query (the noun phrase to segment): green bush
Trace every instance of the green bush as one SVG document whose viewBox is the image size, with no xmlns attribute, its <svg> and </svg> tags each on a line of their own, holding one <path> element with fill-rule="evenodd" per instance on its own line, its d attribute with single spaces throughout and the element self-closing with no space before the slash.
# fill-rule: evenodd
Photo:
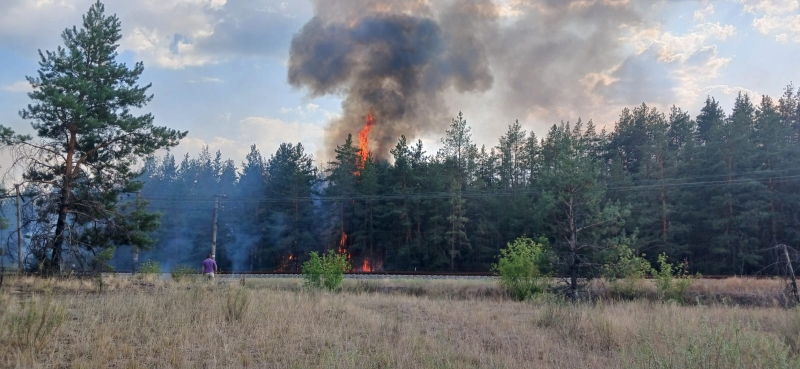
<svg viewBox="0 0 800 369">
<path fill-rule="evenodd" d="M 185 265 L 177 265 L 172 269 L 171 273 L 172 279 L 178 282 L 185 279 L 190 278 L 198 273 L 196 269 Z"/>
<path fill-rule="evenodd" d="M 161 270 L 160 264 L 156 261 L 151 260 L 144 262 L 139 265 L 139 273 L 146 275 L 151 275 L 160 274 Z"/>
<path fill-rule="evenodd" d="M 500 275 L 500 284 L 508 290 L 517 300 L 524 300 L 530 297 L 544 292 L 549 278 L 543 271 L 549 268 L 549 254 L 544 245 L 529 238 L 521 237 L 507 244 L 506 248 L 502 249 L 498 263 L 492 265 L 492 270 Z"/>
<path fill-rule="evenodd" d="M 612 295 L 623 298 L 635 298 L 640 295 L 644 278 L 653 270 L 648 261 L 642 257 L 636 256 L 630 248 L 626 246 L 621 246 L 616 249 L 616 257 L 612 258 L 612 263 L 603 265 L 603 277 L 609 282 Z"/>
<path fill-rule="evenodd" d="M 660 299 L 666 301 L 672 300 L 681 303 L 685 303 L 686 294 L 695 277 L 699 277 L 701 275 L 690 276 L 682 265 L 674 265 L 668 262 L 666 254 L 662 253 L 658 258 L 659 269 L 652 271 Z"/>
<path fill-rule="evenodd" d="M 301 271 L 307 287 L 318 289 L 326 289 L 330 291 L 334 291 L 340 288 L 343 278 L 343 274 L 351 269 L 350 263 L 345 256 L 336 254 L 334 250 L 329 250 L 329 252 L 320 257 L 317 252 L 311 252 L 309 260 L 303 263 Z"/>
<path fill-rule="evenodd" d="M 150 260 L 140 264 L 138 268 L 138 274 L 137 278 L 141 280 L 146 281 L 152 282 L 158 279 L 159 273 L 161 272 L 161 268 L 159 263 L 155 261 Z"/>
</svg>

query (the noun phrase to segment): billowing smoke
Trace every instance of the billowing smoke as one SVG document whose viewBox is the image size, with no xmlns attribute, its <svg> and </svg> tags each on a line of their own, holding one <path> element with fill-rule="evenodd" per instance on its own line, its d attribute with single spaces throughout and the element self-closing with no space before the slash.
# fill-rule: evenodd
<svg viewBox="0 0 800 369">
<path fill-rule="evenodd" d="M 293 39 L 290 52 L 289 81 L 295 87 L 306 88 L 311 97 L 333 94 L 344 96 L 342 116 L 331 122 L 326 135 L 326 148 L 331 149 L 350 133 L 356 135 L 363 126 L 368 112 L 373 111 L 376 122 L 370 137 L 373 154 L 384 158 L 402 133 L 412 138 L 432 132 L 441 133 L 454 113 L 445 103 L 445 97 L 454 92 L 488 92 L 498 103 L 485 109 L 503 113 L 498 121 L 488 122 L 504 128 L 510 115 L 524 119 L 542 112 L 564 114 L 581 114 L 578 110 L 590 103 L 592 90 L 603 87 L 603 71 L 612 70 L 622 59 L 620 51 L 624 26 L 639 23 L 639 18 L 628 0 L 472 0 L 431 1 L 421 0 L 349 0 L 337 1 L 315 0 L 315 15 Z M 568 108 L 569 112 L 551 111 L 556 106 Z"/>
</svg>

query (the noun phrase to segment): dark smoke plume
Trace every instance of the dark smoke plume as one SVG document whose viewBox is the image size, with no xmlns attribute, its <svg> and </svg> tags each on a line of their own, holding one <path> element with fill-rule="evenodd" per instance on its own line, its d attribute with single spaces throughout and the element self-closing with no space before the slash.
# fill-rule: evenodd
<svg viewBox="0 0 800 369">
<path fill-rule="evenodd" d="M 331 94 L 344 94 L 343 117 L 331 123 L 326 136 L 326 147 L 330 148 L 341 142 L 348 133 L 356 134 L 364 126 L 366 113 L 372 111 L 377 122 L 370 136 L 374 155 L 384 157 L 402 133 L 414 137 L 428 131 L 435 123 L 446 122 L 448 114 L 442 94 L 451 86 L 462 92 L 484 90 L 491 87 L 493 79 L 488 67 L 488 58 L 482 42 L 470 27 L 455 25 L 449 28 L 442 28 L 443 22 L 433 17 L 431 10 L 423 2 L 405 1 L 394 4 L 390 2 L 341 2 L 317 1 L 316 6 L 317 15 L 293 38 L 290 55 L 289 82 L 294 86 L 307 88 L 312 96 Z"/>
<path fill-rule="evenodd" d="M 488 92 L 501 106 L 487 104 L 486 109 L 498 112 L 500 118 L 492 123 L 504 128 L 511 118 L 527 119 L 540 113 L 553 114 L 557 107 L 568 110 L 557 114 L 577 114 L 589 103 L 591 90 L 604 86 L 587 86 L 585 76 L 609 70 L 621 61 L 622 25 L 638 24 L 640 18 L 628 0 L 505 0 L 501 3 L 485 0 L 428 1 L 424 0 L 315 0 L 315 15 L 292 40 L 289 65 L 289 81 L 293 86 L 306 89 L 313 97 L 331 94 L 343 95 L 343 115 L 329 124 L 325 145 L 329 151 L 350 133 L 355 136 L 364 125 L 366 113 L 373 110 L 376 124 L 370 135 L 372 154 L 383 159 L 402 133 L 412 138 L 432 132 L 441 133 L 454 113 L 445 105 L 445 98 L 451 92 Z"/>
</svg>

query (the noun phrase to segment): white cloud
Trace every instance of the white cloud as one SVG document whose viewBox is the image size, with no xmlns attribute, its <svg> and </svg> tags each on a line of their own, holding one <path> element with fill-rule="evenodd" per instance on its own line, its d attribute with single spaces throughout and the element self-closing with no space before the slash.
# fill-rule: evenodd
<svg viewBox="0 0 800 369">
<path fill-rule="evenodd" d="M 200 77 L 199 80 L 187 80 L 188 83 L 222 83 L 225 81 L 221 79 L 214 77 Z"/>
<path fill-rule="evenodd" d="M 676 68 L 673 73 L 673 77 L 676 81 L 676 85 L 673 90 L 678 98 L 681 106 L 693 106 L 702 96 L 708 92 L 706 84 L 710 81 L 720 76 L 723 70 L 734 58 L 719 56 L 717 45 L 712 45 L 705 47 L 693 54 L 692 59 Z"/>
<path fill-rule="evenodd" d="M 206 0 L 154 0 L 124 1 L 105 1 L 107 13 L 118 15 L 122 23 L 122 38 L 120 45 L 122 51 L 131 51 L 148 65 L 165 68 L 178 69 L 220 63 L 235 55 L 246 54 L 266 54 L 278 47 L 283 50 L 293 31 L 290 24 L 275 19 L 290 19 L 297 11 L 304 11 L 306 6 L 272 0 L 263 0 L 256 4 L 248 1 Z M 34 57 L 37 48 L 51 50 L 60 44 L 59 36 L 65 28 L 80 24 L 81 18 L 95 0 L 1 0 L 0 5 L 0 47 L 9 47 L 13 50 Z"/>
<path fill-rule="evenodd" d="M 6 91 L 17 93 L 24 93 L 31 92 L 32 90 L 30 83 L 26 81 L 18 81 L 9 85 L 3 86 L 2 89 Z"/>
<path fill-rule="evenodd" d="M 738 0 L 739 3 L 743 4 L 743 7 L 746 12 L 755 13 L 763 13 L 774 14 L 790 12 L 797 10 L 800 6 L 800 0 Z"/>
<path fill-rule="evenodd" d="M 800 14 L 795 15 L 786 16 L 774 15 L 767 15 L 753 20 L 753 28 L 760 33 L 764 35 L 774 35 L 776 41 L 780 43 L 786 43 L 791 42 L 800 43 Z"/>
<path fill-rule="evenodd" d="M 787 43 L 791 42 L 800 43 L 800 0 L 739 0 L 743 5 L 744 10 L 755 15 L 752 24 L 753 29 L 761 34 L 774 36 L 775 40 L 780 43 Z"/>
<path fill-rule="evenodd" d="M 742 92 L 749 95 L 754 98 L 762 95 L 754 90 L 739 86 L 732 86 L 721 84 L 723 85 L 717 85 L 707 86 L 698 91 L 703 94 L 710 94 L 715 91 L 719 91 L 726 95 L 732 96 Z"/>
<path fill-rule="evenodd" d="M 279 119 L 268 117 L 248 117 L 234 124 L 231 134 L 226 137 L 217 136 L 207 137 L 190 136 L 182 140 L 180 145 L 171 151 L 177 156 L 181 156 L 188 152 L 190 156 L 196 155 L 203 147 L 208 146 L 211 153 L 220 150 L 224 157 L 231 158 L 239 165 L 250 151 L 250 145 L 256 144 L 260 151 L 267 157 L 276 150 L 281 143 L 288 142 L 295 144 L 299 142 L 303 144 L 308 154 L 317 154 L 318 149 L 317 144 L 322 141 L 324 131 L 323 127 L 317 124 L 297 121 L 293 122 L 287 122 Z"/>
<path fill-rule="evenodd" d="M 704 8 L 698 9 L 694 12 L 694 20 L 698 21 L 702 21 L 706 20 L 709 16 L 714 15 L 715 11 L 715 9 L 714 5 L 709 3 Z"/>
<path fill-rule="evenodd" d="M 701 23 L 692 28 L 689 32 L 680 35 L 662 30 L 660 25 L 638 29 L 632 29 L 628 41 L 635 46 L 637 55 L 643 55 L 647 52 L 656 52 L 657 60 L 661 63 L 665 63 L 670 77 L 674 82 L 673 93 L 678 97 L 679 101 L 668 102 L 688 105 L 695 100 L 704 87 L 704 83 L 719 76 L 723 68 L 731 62 L 732 58 L 720 56 L 716 42 L 725 41 L 736 35 L 736 28 L 732 25 L 725 25 L 718 23 Z"/>
<path fill-rule="evenodd" d="M 650 27 L 629 27 L 629 36 L 622 38 L 624 42 L 632 46 L 635 54 L 640 55 L 654 47 L 659 49 L 659 60 L 665 62 L 685 61 L 695 53 L 704 47 L 711 45 L 716 41 L 725 41 L 736 35 L 736 27 L 730 24 L 726 25 L 718 23 L 702 23 L 695 26 L 687 33 L 679 35 L 663 30 L 661 24 Z"/>
</svg>

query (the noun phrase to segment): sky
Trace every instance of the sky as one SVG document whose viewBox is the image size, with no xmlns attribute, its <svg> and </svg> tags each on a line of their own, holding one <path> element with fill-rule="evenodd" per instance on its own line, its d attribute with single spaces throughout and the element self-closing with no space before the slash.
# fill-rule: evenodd
<svg viewBox="0 0 800 369">
<path fill-rule="evenodd" d="M 478 145 L 493 146 L 516 118 L 525 129 L 542 136 L 552 124 L 581 118 L 611 129 L 622 108 L 646 103 L 665 111 L 675 104 L 695 116 L 708 95 L 715 97 L 729 110 L 738 91 L 777 98 L 789 82 L 800 79 L 800 0 L 569 0 L 497 0 L 492 11 L 495 40 L 484 47 L 490 82 L 470 91 L 451 85 L 441 92 L 444 100 L 436 107 L 448 118 L 463 110 Z M 326 126 L 341 117 L 346 88 L 327 94 L 312 94 L 303 86 L 290 85 L 287 77 L 292 39 L 313 16 L 329 11 L 331 0 L 105 0 L 106 12 L 116 14 L 123 24 L 119 59 L 129 65 L 143 60 L 145 67 L 140 83 L 151 83 L 155 98 L 146 108 L 156 116 L 156 124 L 190 132 L 173 153 L 195 155 L 204 145 L 241 164 L 253 143 L 268 157 L 281 142 L 301 142 L 320 162 L 328 159 L 331 151 L 325 144 Z M 29 122 L 21 119 L 18 112 L 29 103 L 27 76 L 37 74 L 38 50 L 54 50 L 61 44 L 60 35 L 65 28 L 77 25 L 94 0 L 1 0 L 0 13 L 0 124 L 24 133 L 32 132 Z M 434 152 L 450 121 L 443 117 L 408 139 L 422 139 L 430 152 Z M 424 8 L 438 8 L 427 0 L 365 0 L 363 9 L 383 9 L 377 3 L 414 3 Z M 8 158 L 0 158 L 0 166 L 7 167 Z M 341 0 L 341 4 L 359 4 L 353 0 Z M 429 17 L 440 17 L 435 9 Z"/>
</svg>

